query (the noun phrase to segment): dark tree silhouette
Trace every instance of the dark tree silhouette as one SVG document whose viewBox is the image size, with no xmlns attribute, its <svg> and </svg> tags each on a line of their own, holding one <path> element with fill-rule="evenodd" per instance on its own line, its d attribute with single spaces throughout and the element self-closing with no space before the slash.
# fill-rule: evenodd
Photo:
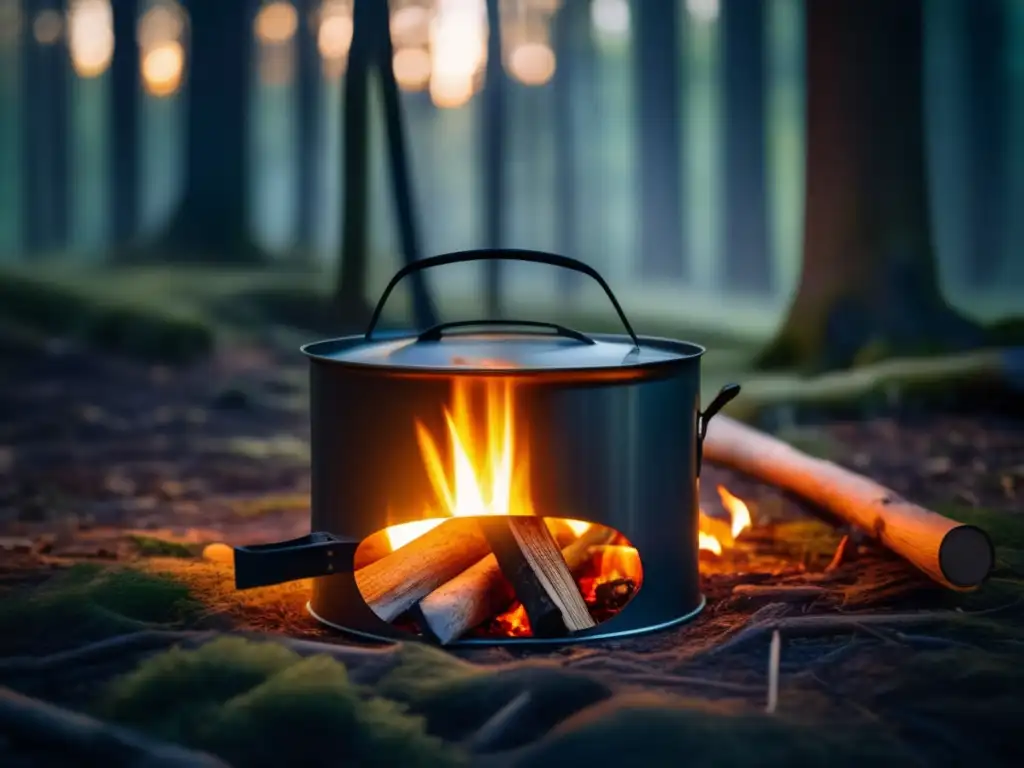
<svg viewBox="0 0 1024 768">
<path fill-rule="evenodd" d="M 111 69 L 111 81 L 109 91 L 110 105 L 111 144 L 109 153 L 110 171 L 110 235 L 113 242 L 119 244 L 127 242 L 135 235 L 139 220 L 138 181 L 140 78 L 140 54 L 136 31 L 138 19 L 138 0 L 121 0 L 112 4 L 115 44 Z"/>
<path fill-rule="evenodd" d="M 767 219 L 765 133 L 765 4 L 757 0 L 725 0 L 721 7 L 721 27 L 724 50 L 723 82 L 724 92 L 724 204 L 721 219 L 724 269 L 723 287 L 739 293 L 769 294 L 773 286 Z"/>
<path fill-rule="evenodd" d="M 158 251 L 166 251 L 176 260 L 201 260 L 247 263 L 266 261 L 266 256 L 250 237 L 248 222 L 250 179 L 248 156 L 248 132 L 254 43 L 253 26 L 256 8 L 255 0 L 237 0 L 233 2 L 212 2 L 208 0 L 185 0 L 190 20 L 189 72 L 186 95 L 187 127 L 184 193 L 179 205 L 158 245 Z"/>
<path fill-rule="evenodd" d="M 368 252 L 368 159 L 370 147 L 368 128 L 369 104 L 369 80 L 371 68 L 376 69 L 381 84 L 389 164 L 403 257 L 407 264 L 417 260 L 420 254 L 419 240 L 413 208 L 408 160 L 406 156 L 398 89 L 392 66 L 393 53 L 390 35 L 388 3 L 384 0 L 357 0 L 354 4 L 352 45 L 350 49 L 344 89 L 343 185 L 344 189 L 344 212 L 341 263 L 336 296 L 345 323 L 360 324 L 369 318 L 370 312 L 365 295 Z M 421 273 L 409 277 L 413 298 L 414 322 L 421 327 L 436 324 L 437 316 Z"/>
<path fill-rule="evenodd" d="M 941 295 L 932 238 L 926 181 L 923 112 L 922 3 L 918 0 L 807 0 L 807 175 L 802 272 L 797 293 L 781 330 L 759 361 L 764 367 L 791 366 L 806 369 L 842 368 L 876 355 L 913 354 L 974 345 L 981 340 L 980 330 L 953 310 Z"/>
<path fill-rule="evenodd" d="M 996 279 L 1003 255 L 1007 227 L 1005 199 L 1007 188 L 1007 103 L 1010 97 L 1009 64 L 1007 58 L 1009 29 L 1007 7 L 1003 0 L 972 0 L 959 6 L 965 15 L 964 34 L 966 43 L 968 95 L 966 111 L 969 154 L 967 186 L 969 249 L 965 259 L 968 283 L 977 289 Z"/>
<path fill-rule="evenodd" d="M 689 271 L 684 245 L 682 168 L 681 107 L 682 91 L 680 73 L 681 47 L 678 3 L 660 3 L 647 1 L 632 4 L 636 20 L 633 45 L 634 65 L 634 90 L 637 100 L 638 133 L 639 229 L 638 245 L 642 276 L 648 279 L 684 279 Z"/>
<path fill-rule="evenodd" d="M 503 65 L 502 26 L 499 0 L 487 0 L 486 6 L 488 30 L 487 55 L 483 93 L 483 115 L 481 123 L 482 171 L 483 175 L 484 241 L 486 248 L 501 247 L 505 224 L 504 219 L 503 194 L 505 187 L 505 172 L 504 163 L 506 142 L 505 123 L 507 84 Z M 502 263 L 498 261 L 485 263 L 485 306 L 488 317 L 499 318 L 502 310 L 500 294 Z"/>
<path fill-rule="evenodd" d="M 321 155 L 320 108 L 321 62 L 317 46 L 317 33 L 316 14 L 321 4 L 321 0 L 298 0 L 297 5 L 299 20 L 296 51 L 297 63 L 296 89 L 297 101 L 297 118 L 298 200 L 297 244 L 308 257 L 314 247 L 317 206 L 318 161 Z"/>
<path fill-rule="evenodd" d="M 34 38 L 32 28 L 33 20 L 42 6 L 41 0 L 22 0 L 22 35 L 19 53 L 21 128 L 20 174 L 21 188 L 22 247 L 24 252 L 32 253 L 46 246 L 48 214 L 43 204 L 46 187 L 41 151 L 44 147 L 45 105 L 43 101 L 44 88 L 42 82 L 45 68 L 43 50 Z"/>
<path fill-rule="evenodd" d="M 596 61 L 592 28 L 589 22 L 589 3 L 585 0 L 566 0 L 553 20 L 554 31 L 553 44 L 558 57 L 558 65 L 553 79 L 554 99 L 557 216 L 555 230 L 557 251 L 563 254 L 579 256 L 578 224 L 580 211 L 579 176 L 579 140 L 575 135 L 576 116 L 579 110 L 576 93 L 588 100 L 593 94 L 593 78 Z M 558 270 L 559 287 L 563 295 L 569 296 L 580 283 L 580 276 L 568 270 Z"/>
<path fill-rule="evenodd" d="M 70 62 L 66 35 L 62 33 L 58 40 L 43 44 L 36 41 L 33 31 L 33 22 L 42 11 L 54 11 L 66 18 L 66 3 L 62 0 L 27 0 L 23 6 L 25 25 L 21 64 L 22 132 L 23 241 L 26 252 L 60 249 L 67 244 L 70 224 L 69 141 L 69 94 Z"/>
</svg>

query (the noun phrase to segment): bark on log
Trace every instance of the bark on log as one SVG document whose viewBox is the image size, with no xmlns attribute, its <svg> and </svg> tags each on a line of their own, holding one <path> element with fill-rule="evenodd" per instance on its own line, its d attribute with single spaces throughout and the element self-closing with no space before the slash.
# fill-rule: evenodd
<svg viewBox="0 0 1024 768">
<path fill-rule="evenodd" d="M 419 604 L 422 616 L 433 635 L 443 644 L 453 642 L 475 627 L 506 610 L 515 598 L 508 581 L 504 576 L 496 558 L 492 553 L 427 596 Z M 579 569 L 587 560 L 590 548 L 608 543 L 614 534 L 612 530 L 603 526 L 593 525 L 574 541 L 561 549 L 562 557 L 571 572 Z"/>
<path fill-rule="evenodd" d="M 901 498 L 892 490 L 831 462 L 812 457 L 767 434 L 720 415 L 710 425 L 704 445 L 704 459 L 730 467 L 799 495 L 857 527 L 916 566 L 935 581 L 949 588 L 961 591 L 977 588 L 989 574 L 994 564 L 994 549 L 988 535 L 977 527 L 959 523 Z"/>
<path fill-rule="evenodd" d="M 428 594 L 450 580 L 485 556 L 490 551 L 476 518 L 453 518 L 442 523 L 408 544 L 355 572 L 356 584 L 364 600 L 374 613 L 384 621 L 391 622 Z"/>
<path fill-rule="evenodd" d="M 480 520 L 480 524 L 501 570 L 512 585 L 516 596 L 523 605 L 529 619 L 533 637 L 555 637 L 596 626 L 583 599 L 582 595 L 554 539 L 542 518 L 531 516 L 511 516 Z"/>
</svg>

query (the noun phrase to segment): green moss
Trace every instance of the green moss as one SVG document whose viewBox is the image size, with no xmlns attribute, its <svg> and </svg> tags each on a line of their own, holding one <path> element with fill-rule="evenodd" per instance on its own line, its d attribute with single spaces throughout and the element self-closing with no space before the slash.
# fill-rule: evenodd
<svg viewBox="0 0 1024 768">
<path fill-rule="evenodd" d="M 129 299 L 130 293 L 119 295 L 112 289 L 86 281 L 80 284 L 68 280 L 15 273 L 2 273 L 0 277 L 0 321 L 28 332 L 76 339 L 84 343 L 116 354 L 147 361 L 180 364 L 192 362 L 209 354 L 214 344 L 214 331 L 201 317 L 173 309 L 164 304 L 148 304 L 138 299 Z"/>
<path fill-rule="evenodd" d="M 377 686 L 377 692 L 406 704 L 411 711 L 421 714 L 427 719 L 430 731 L 446 738 L 459 738 L 476 730 L 508 703 L 523 693 L 530 694 L 529 716 L 518 719 L 515 727 L 502 735 L 508 747 L 528 742 L 541 736 L 557 723 L 581 709 L 610 696 L 612 692 L 606 685 L 592 678 L 562 669 L 557 664 L 546 662 L 523 662 L 496 669 L 482 670 L 428 647 L 410 646 L 401 651 L 401 661 Z"/>
<path fill-rule="evenodd" d="M 172 580 L 127 569 L 110 569 L 81 565 L 55 576 L 34 592 L 8 598 L 0 603 L 0 654 L 44 653 L 89 642 L 155 625 L 174 625 L 193 617 L 199 608 L 184 585 Z"/>
<path fill-rule="evenodd" d="M 712 767 L 828 765 L 833 766 L 904 766 L 912 756 L 880 726 L 871 730 L 849 721 L 821 728 L 780 715 L 771 716 L 740 711 L 724 706 L 664 696 L 619 697 L 589 709 L 560 725 L 549 737 L 521 753 L 513 766 L 555 765 L 570 768 L 607 764 L 608 756 L 627 757 L 630 765 L 673 768 L 682 764 L 697 768 Z"/>
<path fill-rule="evenodd" d="M 148 557 L 170 557 L 191 558 L 199 554 L 199 547 L 147 536 L 135 535 L 129 538 L 135 546 L 139 554 Z"/>
<path fill-rule="evenodd" d="M 98 711 L 106 717 L 166 738 L 214 752 L 236 765 L 277 767 L 285 754 L 289 765 L 318 766 L 446 766 L 461 763 L 459 753 L 426 732 L 423 719 L 407 713 L 401 705 L 383 698 L 368 696 L 350 683 L 344 666 L 326 656 L 304 658 L 274 643 L 257 643 L 237 638 L 221 638 L 193 651 L 174 649 L 146 661 L 133 672 L 112 684 Z"/>
</svg>

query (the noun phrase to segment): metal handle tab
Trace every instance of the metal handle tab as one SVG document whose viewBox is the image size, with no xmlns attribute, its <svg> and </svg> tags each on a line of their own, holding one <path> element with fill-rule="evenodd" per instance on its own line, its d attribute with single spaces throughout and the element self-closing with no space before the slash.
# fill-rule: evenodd
<svg viewBox="0 0 1024 768">
<path fill-rule="evenodd" d="M 275 543 L 234 548 L 235 586 L 240 590 L 350 571 L 359 540 L 339 537 L 326 532 L 315 532 L 306 536 Z"/>
<path fill-rule="evenodd" d="M 698 414 L 696 465 L 698 478 L 701 471 L 703 453 L 703 446 L 710 420 L 741 392 L 740 384 L 731 383 L 723 386 L 705 409 Z"/>
</svg>

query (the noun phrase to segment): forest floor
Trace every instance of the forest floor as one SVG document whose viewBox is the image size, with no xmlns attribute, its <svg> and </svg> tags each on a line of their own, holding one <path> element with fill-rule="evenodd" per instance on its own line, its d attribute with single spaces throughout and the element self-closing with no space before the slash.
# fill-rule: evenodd
<svg viewBox="0 0 1024 768">
<path fill-rule="evenodd" d="M 748 503 L 765 546 L 701 559 L 707 608 L 693 624 L 646 637 L 541 652 L 503 649 L 441 650 L 413 643 L 371 650 L 321 628 L 305 614 L 306 583 L 235 593 L 227 547 L 296 537 L 309 531 L 308 417 L 304 362 L 262 344 L 233 344 L 186 368 L 131 362 L 56 343 L 34 346 L 0 342 L 0 685 L 219 756 L 238 766 L 294 765 L 602 765 L 619 754 L 644 765 L 734 765 L 964 765 L 1016 765 L 1024 754 L 1018 735 L 1024 696 L 1024 424 L 996 415 L 891 414 L 860 421 L 818 423 L 791 435 L 802 447 L 862 472 L 920 503 L 985 528 L 996 542 L 999 567 L 985 588 L 969 596 L 945 593 L 889 554 L 863 543 L 836 569 L 825 571 L 845 531 L 777 491 L 715 466 L 705 470 L 701 503 L 715 505 L 719 483 Z M 64 765 L 59 738 L 26 730 L 9 707 L 0 706 L 0 764 Z M 771 629 L 782 631 L 779 696 L 774 712 L 766 712 Z M 815 586 L 799 599 L 733 593 L 738 584 Z"/>
</svg>

